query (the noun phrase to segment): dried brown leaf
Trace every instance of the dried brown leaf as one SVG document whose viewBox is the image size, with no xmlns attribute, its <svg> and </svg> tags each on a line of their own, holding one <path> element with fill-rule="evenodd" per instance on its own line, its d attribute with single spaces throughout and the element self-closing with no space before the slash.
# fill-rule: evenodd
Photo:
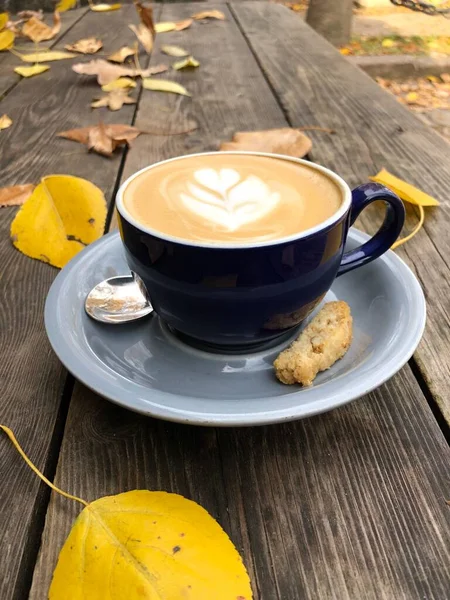
<svg viewBox="0 0 450 600">
<path fill-rule="evenodd" d="M 80 39 L 72 44 L 65 45 L 65 49 L 71 51 L 83 54 L 94 54 L 103 47 L 102 41 L 94 37 Z"/>
<path fill-rule="evenodd" d="M 53 27 L 50 27 L 44 23 L 38 18 L 36 16 L 32 16 L 24 25 L 21 33 L 36 43 L 54 38 L 61 29 L 61 20 L 58 11 L 55 11 L 53 17 Z"/>
<path fill-rule="evenodd" d="M 151 31 L 142 23 L 136 25 L 131 24 L 129 27 L 135 34 L 139 41 L 142 45 L 147 53 L 150 54 L 152 50 L 153 46 L 153 35 Z"/>
<path fill-rule="evenodd" d="M 227 151 L 254 151 L 265 152 L 284 155 L 300 158 L 306 155 L 310 150 L 312 146 L 312 142 L 310 138 L 298 130 L 290 128 L 281 128 L 261 131 L 249 132 L 237 132 L 233 137 L 232 142 L 225 142 L 221 144 L 220 150 Z"/>
<path fill-rule="evenodd" d="M 135 1 L 134 3 L 140 19 L 142 24 L 150 31 L 153 37 L 155 33 L 154 23 L 153 18 L 153 7 L 144 5 L 139 1 Z"/>
<path fill-rule="evenodd" d="M 97 75 L 97 80 L 100 85 L 105 85 L 121 77 L 138 77 L 136 76 L 148 77 L 154 74 L 166 71 L 168 67 L 164 65 L 159 65 L 140 70 L 135 68 L 128 67 L 120 65 L 114 65 L 103 59 L 95 59 L 85 63 L 78 63 L 72 66 L 72 68 L 77 74 L 93 75 Z"/>
<path fill-rule="evenodd" d="M 175 23 L 175 30 L 177 31 L 181 31 L 188 28 L 192 25 L 194 19 L 190 18 Z"/>
<path fill-rule="evenodd" d="M 25 184 L 2 188 L 0 190 L 0 207 L 14 206 L 18 206 L 22 205 L 26 201 L 33 191 L 36 185 L 33 184 Z"/>
<path fill-rule="evenodd" d="M 135 104 L 137 100 L 127 95 L 127 90 L 122 89 L 118 89 L 112 91 L 108 94 L 91 103 L 92 108 L 108 107 L 112 111 L 116 111 L 120 109 L 125 104 Z"/>
<path fill-rule="evenodd" d="M 218 10 L 205 10 L 207 11 L 202 11 L 193 15 L 192 16 L 193 19 L 198 20 L 212 19 L 225 20 L 225 16 L 223 12 Z"/>
<path fill-rule="evenodd" d="M 107 125 L 100 123 L 94 126 L 70 130 L 58 133 L 57 136 L 87 145 L 88 149 L 109 157 L 118 146 L 124 145 L 128 145 L 142 133 L 145 133 L 137 128 L 129 125 L 117 124 Z"/>
<path fill-rule="evenodd" d="M 124 46 L 106 58 L 109 60 L 118 63 L 123 63 L 129 57 L 137 54 L 137 43 L 136 47 L 132 48 L 128 46 Z"/>
</svg>

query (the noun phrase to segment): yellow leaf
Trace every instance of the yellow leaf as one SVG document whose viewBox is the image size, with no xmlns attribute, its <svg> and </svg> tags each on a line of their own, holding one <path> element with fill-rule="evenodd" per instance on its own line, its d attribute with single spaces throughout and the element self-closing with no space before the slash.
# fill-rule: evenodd
<svg viewBox="0 0 450 600">
<path fill-rule="evenodd" d="M 87 180 L 67 175 L 52 175 L 44 178 L 18 212 L 11 226 L 11 238 L 15 247 L 27 256 L 46 262 L 56 267 L 61 268 L 86 245 L 97 239 L 103 234 L 106 217 L 106 202 L 102 191 Z"/>
<path fill-rule="evenodd" d="M 24 55 L 26 54 L 15 53 L 23 62 L 33 63 L 48 62 L 66 59 L 75 58 L 76 54 L 60 51 L 42 51 Z"/>
<path fill-rule="evenodd" d="M 108 60 L 113 62 L 122 63 L 129 57 L 137 54 L 137 42 L 135 47 L 133 48 L 126 46 L 121 47 L 119 50 L 112 54 L 107 57 Z"/>
<path fill-rule="evenodd" d="M 113 81 L 102 86 L 102 90 L 106 92 L 110 92 L 114 90 L 128 88 L 135 88 L 137 84 L 134 80 L 128 77 L 121 77 Z"/>
<path fill-rule="evenodd" d="M 176 62 L 172 64 L 173 69 L 178 70 L 180 70 L 186 68 L 195 68 L 201 65 L 200 64 L 194 57 L 190 56 L 182 60 Z"/>
<path fill-rule="evenodd" d="M 396 193 L 402 200 L 418 206 L 438 206 L 439 202 L 434 198 L 412 185 L 393 175 L 383 168 L 381 171 L 374 176 L 369 178 L 373 181 L 384 185 Z"/>
<path fill-rule="evenodd" d="M 42 65 L 36 64 L 33 66 L 21 66 L 14 68 L 14 71 L 23 77 L 31 77 L 42 73 L 50 69 L 49 65 Z"/>
<path fill-rule="evenodd" d="M 391 48 L 395 46 L 396 46 L 396 42 L 394 40 L 387 38 L 385 38 L 382 42 L 382 47 L 387 48 Z"/>
<path fill-rule="evenodd" d="M 73 8 L 77 5 L 77 0 L 60 0 L 56 6 L 55 9 L 60 12 L 64 12 L 69 10 Z"/>
<path fill-rule="evenodd" d="M 193 20 L 191 19 L 186 19 L 175 23 L 175 30 L 177 31 L 181 31 L 188 28 L 192 25 Z"/>
<path fill-rule="evenodd" d="M 168 45 L 162 45 L 161 47 L 161 51 L 166 54 L 170 56 L 177 57 L 184 57 L 186 56 L 190 53 L 178 46 Z"/>
<path fill-rule="evenodd" d="M 429 206 L 438 206 L 439 202 L 434 198 L 412 185 L 396 177 L 383 168 L 378 174 L 370 178 L 371 180 L 386 186 L 400 197 L 404 201 L 419 207 L 420 220 L 418 224 L 412 232 L 403 238 L 399 239 L 393 244 L 392 249 L 396 248 L 408 241 L 421 229 L 425 218 L 424 207 Z"/>
<path fill-rule="evenodd" d="M 181 85 L 175 82 L 167 80 L 148 78 L 142 79 L 142 84 L 144 88 L 153 91 L 168 92 L 188 96 L 192 95 Z"/>
<path fill-rule="evenodd" d="M 436 76 L 432 75 L 429 75 L 425 78 L 428 80 L 433 83 L 437 83 L 440 82 L 440 78 Z"/>
<path fill-rule="evenodd" d="M 8 30 L 0 32 L 0 51 L 6 50 L 8 49 L 13 45 L 15 37 L 14 33 L 11 31 Z"/>
<path fill-rule="evenodd" d="M 218 10 L 206 10 L 192 15 L 192 18 L 198 20 L 202 20 L 210 18 L 212 19 L 225 20 L 225 16 L 223 12 Z"/>
<path fill-rule="evenodd" d="M 2 13 L 0 13 L 0 30 L 4 29 L 9 20 L 9 14 L 6 12 Z"/>
<path fill-rule="evenodd" d="M 339 52 L 343 55 L 350 55 L 352 51 L 351 50 L 351 49 L 347 47 L 343 47 L 339 49 Z"/>
<path fill-rule="evenodd" d="M 172 31 L 176 29 L 177 25 L 176 23 L 172 22 L 161 22 L 155 24 L 155 32 L 158 33 L 162 33 Z"/>
<path fill-rule="evenodd" d="M 416 92 L 408 92 L 410 93 L 406 94 L 405 98 L 408 104 L 409 103 L 414 103 L 418 100 L 419 96 L 420 95 Z"/>
<path fill-rule="evenodd" d="M 0 424 L 0 428 L 5 432 L 24 461 L 49 487 L 65 497 L 85 506 L 76 520 L 59 555 L 48 595 L 49 600 L 111 600 L 121 598 L 129 600 L 252 600 L 250 581 L 241 557 L 225 532 L 206 510 L 196 503 L 177 494 L 160 491 L 136 490 L 101 498 L 90 503 L 59 489 L 36 468 L 20 446 L 11 429 Z"/>
<path fill-rule="evenodd" d="M 0 130 L 6 129 L 10 127 L 12 125 L 13 121 L 5 114 L 2 114 L 4 115 L 0 117 Z"/>
<path fill-rule="evenodd" d="M 122 5 L 120 3 L 110 4 L 102 3 L 94 5 L 95 4 L 90 3 L 90 10 L 96 12 L 103 12 L 114 11 L 120 9 Z"/>
</svg>

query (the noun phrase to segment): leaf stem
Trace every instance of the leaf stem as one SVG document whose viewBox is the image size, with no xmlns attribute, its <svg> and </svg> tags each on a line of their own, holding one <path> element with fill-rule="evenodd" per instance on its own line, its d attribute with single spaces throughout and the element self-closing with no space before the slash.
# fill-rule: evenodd
<svg viewBox="0 0 450 600">
<path fill-rule="evenodd" d="M 4 425 L 0 424 L 0 428 L 4 431 L 9 438 L 16 449 L 27 464 L 48 486 L 61 495 L 67 498 L 78 502 L 84 505 L 84 506 L 88 506 L 88 502 L 80 498 L 63 491 L 57 487 L 41 473 L 35 465 L 31 461 L 25 453 L 21 447 L 14 434 L 10 428 Z"/>
</svg>

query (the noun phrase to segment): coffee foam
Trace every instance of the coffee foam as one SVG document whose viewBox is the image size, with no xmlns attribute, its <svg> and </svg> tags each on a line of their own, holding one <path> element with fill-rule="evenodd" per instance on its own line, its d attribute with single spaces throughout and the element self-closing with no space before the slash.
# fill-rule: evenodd
<svg viewBox="0 0 450 600">
<path fill-rule="evenodd" d="M 263 156 L 219 153 L 218 154 L 189 156 L 157 165 L 143 172 L 129 182 L 124 193 L 124 204 L 134 218 L 141 223 L 164 234 L 192 241 L 213 243 L 228 242 L 240 244 L 244 242 L 276 240 L 308 229 L 324 221 L 337 211 L 342 201 L 342 192 L 333 180 L 321 172 L 297 162 Z"/>
</svg>

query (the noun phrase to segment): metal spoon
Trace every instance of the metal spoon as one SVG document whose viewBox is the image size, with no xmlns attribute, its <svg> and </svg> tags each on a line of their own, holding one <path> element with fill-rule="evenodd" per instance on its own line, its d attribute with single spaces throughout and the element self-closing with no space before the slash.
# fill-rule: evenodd
<svg viewBox="0 0 450 600">
<path fill-rule="evenodd" d="M 149 314 L 153 311 L 145 285 L 140 277 L 132 271 L 130 275 L 112 277 L 105 280 L 95 286 L 90 292 L 86 298 L 85 303 L 85 309 L 88 315 L 92 318 L 103 323 L 118 324 L 133 321 L 141 318 Z"/>
</svg>

